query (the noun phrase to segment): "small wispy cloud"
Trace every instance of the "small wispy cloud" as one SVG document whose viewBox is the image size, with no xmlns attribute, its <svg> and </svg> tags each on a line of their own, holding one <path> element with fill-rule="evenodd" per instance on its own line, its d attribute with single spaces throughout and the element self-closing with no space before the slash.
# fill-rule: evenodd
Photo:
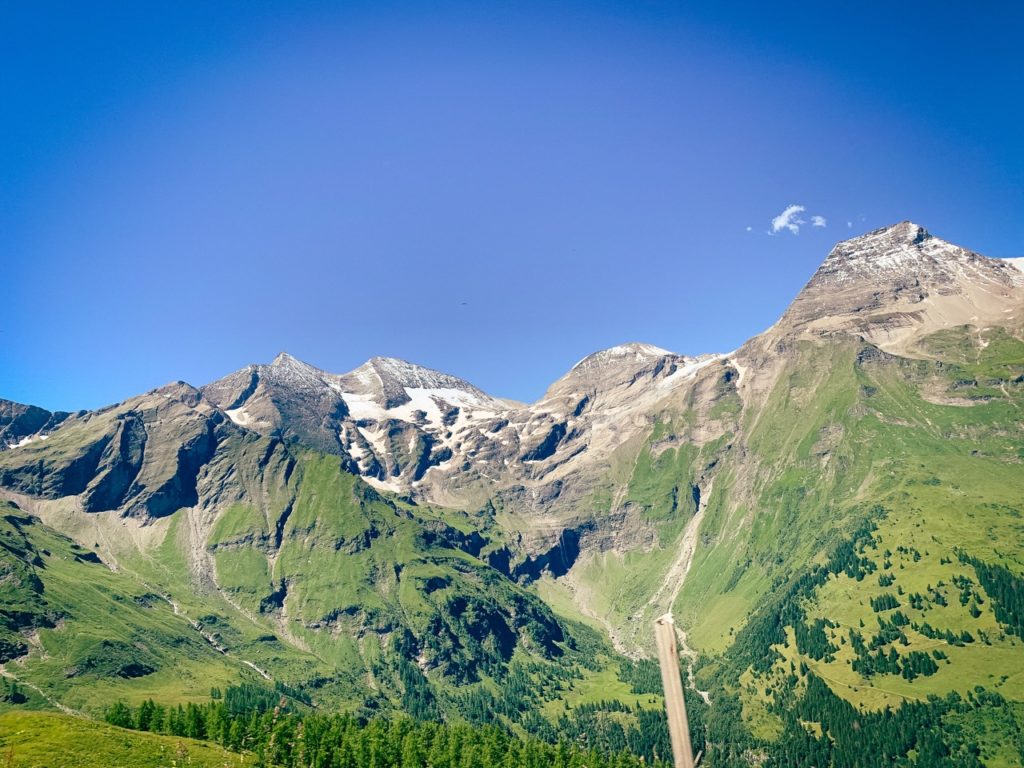
<svg viewBox="0 0 1024 768">
<path fill-rule="evenodd" d="M 806 223 L 799 215 L 807 210 L 804 206 L 793 204 L 786 207 L 782 213 L 772 219 L 771 226 L 771 233 L 775 234 L 785 229 L 790 231 L 794 235 L 798 234 L 800 226 Z"/>
<path fill-rule="evenodd" d="M 771 227 L 767 234 L 773 235 L 785 230 L 795 235 L 799 234 L 800 228 L 806 224 L 818 228 L 823 228 L 827 226 L 827 221 L 825 217 L 820 215 L 811 215 L 809 221 L 800 216 L 806 212 L 806 207 L 802 205 L 791 204 L 771 220 Z"/>
</svg>

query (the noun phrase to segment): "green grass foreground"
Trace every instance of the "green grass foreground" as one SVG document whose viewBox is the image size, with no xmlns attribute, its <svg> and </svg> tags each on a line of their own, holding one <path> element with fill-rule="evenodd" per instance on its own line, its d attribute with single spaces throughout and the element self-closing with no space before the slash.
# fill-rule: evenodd
<svg viewBox="0 0 1024 768">
<path fill-rule="evenodd" d="M 0 715 L 0 764 L 5 768 L 158 768 L 187 765 L 196 768 L 223 768 L 227 766 L 251 766 L 255 762 L 253 756 L 229 752 L 221 747 L 192 739 L 132 731 L 73 716 L 49 713 L 9 711 Z"/>
</svg>

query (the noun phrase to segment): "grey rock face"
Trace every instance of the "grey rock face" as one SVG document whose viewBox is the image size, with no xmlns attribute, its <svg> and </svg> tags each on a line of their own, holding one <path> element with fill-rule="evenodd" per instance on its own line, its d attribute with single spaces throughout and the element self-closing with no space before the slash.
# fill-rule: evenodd
<svg viewBox="0 0 1024 768">
<path fill-rule="evenodd" d="M 8 450 L 44 436 L 63 422 L 70 414 L 66 412 L 51 412 L 33 405 L 25 405 L 0 398 L 0 451 Z"/>
<path fill-rule="evenodd" d="M 775 327 L 781 332 L 825 333 L 838 330 L 857 333 L 889 350 L 905 352 L 913 338 L 934 330 L 965 324 L 1003 324 L 1020 302 L 1024 287 L 1024 273 L 1005 260 L 989 258 L 934 237 L 922 227 L 907 221 L 837 244 Z"/>
<path fill-rule="evenodd" d="M 329 375 L 282 352 L 270 365 L 251 365 L 202 388 L 203 396 L 223 411 L 237 424 L 267 434 L 275 435 L 289 442 L 299 442 L 320 451 L 342 454 L 338 436 L 340 422 L 347 414 L 345 403 L 330 383 Z"/>
<path fill-rule="evenodd" d="M 200 470 L 213 456 L 221 440 L 234 428 L 221 412 L 203 399 L 197 390 L 180 382 L 131 399 L 113 407 L 70 417 L 45 439 L 40 439 L 0 454 L 0 486 L 42 499 L 79 496 L 85 512 L 113 510 L 144 518 L 158 518 L 197 501 L 196 484 Z"/>
<path fill-rule="evenodd" d="M 375 358 L 344 376 L 327 373 L 283 353 L 269 365 L 253 365 L 203 388 L 203 394 L 240 426 L 343 457 L 346 468 L 393 490 L 403 490 L 410 484 L 420 481 L 428 469 L 453 460 L 453 439 L 471 423 L 489 423 L 510 404 L 492 397 L 459 378 L 392 358 Z"/>
</svg>

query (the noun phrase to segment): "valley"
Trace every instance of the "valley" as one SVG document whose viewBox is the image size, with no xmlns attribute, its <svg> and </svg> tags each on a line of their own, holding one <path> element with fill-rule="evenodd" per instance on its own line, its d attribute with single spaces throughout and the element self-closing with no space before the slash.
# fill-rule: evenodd
<svg viewBox="0 0 1024 768">
<path fill-rule="evenodd" d="M 0 704 L 0 721 L 67 716 L 102 719 L 116 702 L 135 711 L 146 703 L 217 708 L 210 691 L 263 691 L 299 723 L 342 729 L 398 716 L 537 739 L 538 756 L 562 742 L 654 762 L 669 755 L 651 627 L 668 610 L 677 620 L 693 742 L 708 765 L 1024 765 L 1024 273 L 1013 261 L 987 258 L 902 222 L 837 245 L 776 324 L 732 352 L 689 356 L 634 342 L 598 352 L 576 363 L 534 404 L 497 398 L 458 378 L 397 359 L 375 358 L 348 374 L 330 374 L 285 353 L 200 387 L 178 381 L 99 410 L 63 414 L 0 400 L 0 662 L 8 686 Z M 878 762 L 857 762 L 869 748 Z M 291 752 L 279 764 L 302 764 Z"/>
</svg>

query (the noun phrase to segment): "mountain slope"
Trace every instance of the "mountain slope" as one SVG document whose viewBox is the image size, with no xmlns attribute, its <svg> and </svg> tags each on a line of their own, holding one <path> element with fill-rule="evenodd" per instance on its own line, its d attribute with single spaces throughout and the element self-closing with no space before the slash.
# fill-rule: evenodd
<svg viewBox="0 0 1024 768">
<path fill-rule="evenodd" d="M 920 337 L 939 330 L 965 325 L 981 328 L 1019 320 L 1020 295 L 1024 284 L 1024 274 L 1009 261 L 988 258 L 935 237 L 921 227 L 908 221 L 838 244 L 791 305 L 778 324 L 780 330 L 798 330 L 804 335 L 840 330 L 861 335 L 889 352 L 907 352 Z"/>
<path fill-rule="evenodd" d="M 595 685 L 617 699 L 657 708 L 646 675 L 650 620 L 670 609 L 679 617 L 695 687 L 708 694 L 712 707 L 699 738 L 714 765 L 781 762 L 853 765 L 864 748 L 847 740 L 854 721 L 888 763 L 1021 765 L 1016 745 L 1024 726 L 1024 652 L 1019 595 L 1023 589 L 1024 275 L 1012 262 L 979 256 L 904 222 L 837 245 L 777 323 L 729 355 L 682 356 L 645 344 L 626 344 L 585 357 L 532 405 L 501 401 L 454 377 L 400 361 L 376 358 L 348 374 L 329 374 L 285 355 L 197 389 L 178 383 L 100 411 L 56 417 L 10 403 L 0 465 L 0 487 L 27 511 L 94 548 L 124 577 L 165 591 L 230 652 L 319 701 L 403 708 L 420 716 L 500 717 L 517 727 L 583 729 L 584 719 L 558 716 L 558 703 L 593 702 Z M 31 653 L 22 664 L 45 682 L 44 659 Z M 643 710 L 622 719 L 639 724 Z"/>
<path fill-rule="evenodd" d="M 139 590 L 184 616 L 178 622 L 219 653 L 234 660 L 235 672 L 208 676 L 222 682 L 245 675 L 237 668 L 246 665 L 271 683 L 285 683 L 322 702 L 401 708 L 425 716 L 463 710 L 473 693 L 502 683 L 517 669 L 530 668 L 532 676 L 578 678 L 601 650 L 597 637 L 581 626 L 572 632 L 540 599 L 517 584 L 509 570 L 509 558 L 488 510 L 467 513 L 433 509 L 385 497 L 342 468 L 339 458 L 237 426 L 195 390 L 177 384 L 73 420 L 47 438 L 0 454 L 0 472 L 10 497 L 50 524 L 56 525 L 98 550 L 127 589 Z M 57 672 L 55 647 L 76 642 L 60 622 L 49 621 L 46 634 L 54 646 L 30 646 L 17 635 L 33 631 L 34 623 L 16 626 L 8 644 L 19 658 L 19 679 L 34 682 L 51 700 L 97 701 L 105 689 L 136 697 L 151 689 L 134 679 L 110 689 L 111 669 L 93 681 L 63 681 Z M 135 613 L 108 608 L 124 620 L 111 634 L 122 642 L 148 632 Z M 175 697 L 192 688 L 178 680 Z M 171 514 L 164 505 L 168 496 L 178 502 Z M 62 595 L 58 605 L 66 607 L 74 596 Z M 581 641 L 588 646 L 588 657 L 577 648 Z M 21 599 L 22 586 L 9 599 Z"/>
<path fill-rule="evenodd" d="M 0 502 L 0 674 L 17 683 L 35 705 L 57 705 L 66 710 L 95 710 L 119 695 L 136 701 L 148 696 L 171 697 L 175 700 L 201 700 L 208 695 L 210 686 L 255 676 L 236 656 L 223 653 L 175 611 L 167 597 L 110 568 L 88 549 L 63 536 L 9 502 Z"/>
<path fill-rule="evenodd" d="M 108 768 L 115 765 L 125 768 L 145 768 L 149 766 L 182 763 L 203 768 L 219 768 L 232 764 L 245 766 L 256 763 L 252 755 L 239 755 L 208 743 L 192 739 L 129 731 L 104 724 L 51 713 L 8 712 L 0 715 L 0 747 L 11 764 L 28 768 L 59 766 L 74 766 L 78 768 Z"/>
</svg>

